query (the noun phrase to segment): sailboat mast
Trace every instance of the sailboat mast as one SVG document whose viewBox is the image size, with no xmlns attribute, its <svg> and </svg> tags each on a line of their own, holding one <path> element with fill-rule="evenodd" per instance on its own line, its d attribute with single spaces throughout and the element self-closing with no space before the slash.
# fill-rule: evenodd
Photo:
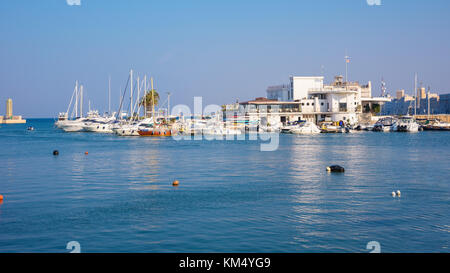
<svg viewBox="0 0 450 273">
<path fill-rule="evenodd" d="M 146 104 L 147 106 L 146 102 L 147 96 L 146 98 L 147 92 L 147 75 L 144 75 L 144 97 L 143 95 L 144 101 L 143 100 L 144 108 L 144 120 L 147 116 L 147 109 Z"/>
<path fill-rule="evenodd" d="M 111 76 L 109 76 L 108 81 L 108 112 L 110 116 L 111 114 Z"/>
<path fill-rule="evenodd" d="M 75 99 L 76 97 L 75 104 L 75 118 L 78 118 L 78 100 L 79 94 L 78 85 L 78 81 L 76 81 L 76 94 Z"/>
<path fill-rule="evenodd" d="M 170 96 L 171 94 L 172 93 L 168 92 L 168 96 L 167 109 L 167 118 L 169 118 L 170 114 Z"/>
<path fill-rule="evenodd" d="M 81 85 L 80 90 L 81 88 L 80 93 L 80 116 L 82 119 L 83 115 L 83 85 Z"/>
<path fill-rule="evenodd" d="M 153 81 L 153 77 L 151 77 L 151 90 L 152 94 L 151 92 L 152 96 L 152 112 L 153 122 L 155 122 L 155 115 L 154 111 L 155 113 L 154 100 L 154 94 Z"/>
<path fill-rule="evenodd" d="M 415 100 L 414 109 L 414 114 L 416 117 L 417 111 L 417 98 L 418 100 L 417 95 L 417 73 L 415 73 L 415 81 L 414 86 L 415 94 L 415 98 L 414 102 Z"/>
<path fill-rule="evenodd" d="M 132 102 L 133 98 L 133 70 L 130 70 L 130 90 L 131 88 L 130 95 L 130 116 L 134 115 L 133 114 L 132 112 L 133 110 L 133 100 Z"/>
</svg>

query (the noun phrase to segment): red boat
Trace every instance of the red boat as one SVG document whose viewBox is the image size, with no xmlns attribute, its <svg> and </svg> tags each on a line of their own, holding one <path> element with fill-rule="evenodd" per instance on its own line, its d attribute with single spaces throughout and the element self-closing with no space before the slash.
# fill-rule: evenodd
<svg viewBox="0 0 450 273">
<path fill-rule="evenodd" d="M 140 130 L 138 132 L 140 136 L 171 136 L 172 134 L 171 130 L 167 127 L 157 127 L 155 128 L 148 128 Z"/>
</svg>

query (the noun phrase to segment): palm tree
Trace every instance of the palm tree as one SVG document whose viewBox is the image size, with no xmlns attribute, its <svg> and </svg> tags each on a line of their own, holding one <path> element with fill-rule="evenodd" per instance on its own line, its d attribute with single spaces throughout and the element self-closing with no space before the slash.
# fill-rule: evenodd
<svg viewBox="0 0 450 273">
<path fill-rule="evenodd" d="M 152 111 L 153 107 L 154 106 L 158 105 L 160 98 L 160 97 L 156 90 L 154 89 L 150 90 L 149 89 L 147 93 L 141 100 L 140 105 L 144 106 L 146 108 L 147 112 L 150 111 Z"/>
</svg>

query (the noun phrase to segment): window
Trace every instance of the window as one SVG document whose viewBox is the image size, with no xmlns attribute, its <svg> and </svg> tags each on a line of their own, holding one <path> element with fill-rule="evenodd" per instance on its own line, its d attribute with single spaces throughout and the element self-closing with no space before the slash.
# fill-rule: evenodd
<svg viewBox="0 0 450 273">
<path fill-rule="evenodd" d="M 309 103 L 307 103 L 307 106 L 309 106 Z"/>
<path fill-rule="evenodd" d="M 322 106 L 325 104 L 322 102 L 321 105 Z"/>
<path fill-rule="evenodd" d="M 342 112 L 347 112 L 347 103 L 339 103 L 339 111 Z"/>
<path fill-rule="evenodd" d="M 314 103 L 312 103 L 312 106 L 314 106 Z"/>
<path fill-rule="evenodd" d="M 301 103 L 302 106 L 304 106 L 304 103 Z"/>
</svg>

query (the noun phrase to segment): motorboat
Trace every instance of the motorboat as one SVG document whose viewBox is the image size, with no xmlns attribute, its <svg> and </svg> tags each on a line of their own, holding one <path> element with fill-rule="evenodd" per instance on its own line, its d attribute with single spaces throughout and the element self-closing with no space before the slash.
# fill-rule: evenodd
<svg viewBox="0 0 450 273">
<path fill-rule="evenodd" d="M 398 120 L 392 117 L 387 117 L 381 119 L 376 122 L 373 128 L 373 131 L 378 132 L 392 132 L 397 131 L 398 124 Z"/>
<path fill-rule="evenodd" d="M 307 122 L 300 124 L 296 127 L 290 130 L 290 133 L 295 134 L 317 134 L 321 133 L 321 131 L 318 126 L 317 127 L 314 123 L 307 121 L 309 122 Z"/>
<path fill-rule="evenodd" d="M 418 132 L 419 130 L 419 124 L 415 121 L 413 117 L 409 116 L 404 116 L 406 117 L 403 117 L 398 120 L 397 131 L 400 132 Z"/>
<path fill-rule="evenodd" d="M 343 124 L 340 125 L 332 122 L 323 122 L 320 127 L 321 133 L 349 133 L 350 131 L 350 129 L 343 126 Z"/>
</svg>

